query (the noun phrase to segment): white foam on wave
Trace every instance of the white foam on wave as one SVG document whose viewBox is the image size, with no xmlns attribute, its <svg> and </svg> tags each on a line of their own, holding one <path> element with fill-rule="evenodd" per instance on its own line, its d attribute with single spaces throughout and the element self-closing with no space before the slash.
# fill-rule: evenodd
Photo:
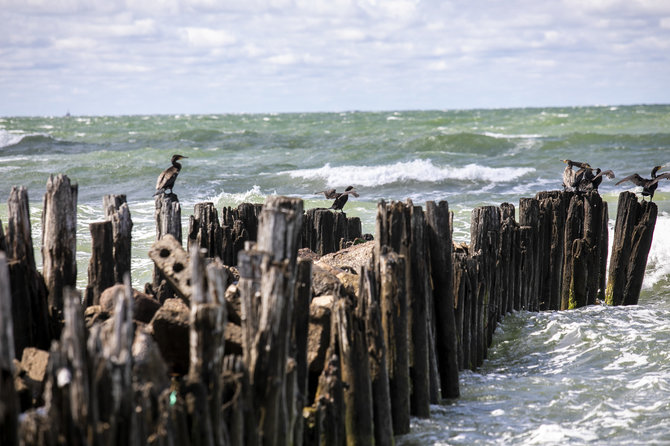
<svg viewBox="0 0 670 446">
<path fill-rule="evenodd" d="M 511 181 L 536 170 L 534 168 L 520 167 L 521 168 L 505 167 L 497 168 L 484 166 L 476 164 L 469 164 L 461 167 L 443 166 L 434 165 L 430 159 L 417 159 L 412 161 L 391 164 L 371 166 L 361 165 L 348 165 L 332 167 L 329 163 L 320 168 L 308 169 L 302 169 L 280 172 L 280 174 L 286 174 L 294 178 L 300 178 L 308 180 L 322 180 L 330 187 L 336 187 L 346 183 L 359 186 L 371 187 L 407 181 L 436 182 L 448 180 L 467 180 L 475 182 L 487 182 L 494 183 Z"/>
<path fill-rule="evenodd" d="M 0 148 L 11 146 L 19 143 L 27 134 L 21 133 L 0 129 Z"/>
<path fill-rule="evenodd" d="M 652 243 L 647 262 L 647 269 L 643 283 L 643 288 L 647 289 L 652 287 L 659 281 L 670 276 L 670 215 L 658 215 L 656 223 Z"/>
</svg>

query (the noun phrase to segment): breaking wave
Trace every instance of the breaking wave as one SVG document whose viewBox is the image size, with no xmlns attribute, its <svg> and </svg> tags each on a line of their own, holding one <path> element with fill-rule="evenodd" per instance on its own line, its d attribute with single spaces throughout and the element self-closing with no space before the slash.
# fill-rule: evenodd
<svg viewBox="0 0 670 446">
<path fill-rule="evenodd" d="M 430 159 L 418 159 L 412 161 L 373 166 L 357 165 L 332 166 L 327 164 L 320 168 L 302 169 L 280 172 L 280 174 L 286 174 L 294 178 L 325 181 L 328 186 L 335 187 L 346 183 L 359 186 L 371 187 L 402 182 L 442 182 L 452 180 L 464 180 L 474 182 L 481 182 L 496 183 L 512 181 L 529 173 L 534 172 L 535 168 L 521 167 L 489 167 L 476 164 L 470 164 L 460 167 L 434 165 Z"/>
</svg>

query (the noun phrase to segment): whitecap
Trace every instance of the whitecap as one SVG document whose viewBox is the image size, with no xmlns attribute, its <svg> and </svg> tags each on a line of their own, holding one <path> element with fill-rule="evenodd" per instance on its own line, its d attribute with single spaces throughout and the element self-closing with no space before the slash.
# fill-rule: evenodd
<svg viewBox="0 0 670 446">
<path fill-rule="evenodd" d="M 643 288 L 648 289 L 652 288 L 657 283 L 670 275 L 670 216 L 666 215 L 658 215 L 656 223 L 652 243 L 647 262 L 647 269 L 643 283 Z"/>
<path fill-rule="evenodd" d="M 26 135 L 22 133 L 17 133 L 17 132 L 0 129 L 0 148 L 11 146 L 17 144 L 22 141 L 22 140 Z"/>
<path fill-rule="evenodd" d="M 417 159 L 412 161 L 373 166 L 357 165 L 331 166 L 329 163 L 320 168 L 292 170 L 279 172 L 279 174 L 289 175 L 293 178 L 301 178 L 307 180 L 322 180 L 330 187 L 337 187 L 343 184 L 349 184 L 366 187 L 372 187 L 401 182 L 415 181 L 426 182 L 437 182 L 449 180 L 465 180 L 475 182 L 486 182 L 495 183 L 511 181 L 536 170 L 534 168 L 524 167 L 489 167 L 471 163 L 461 167 L 434 165 L 430 159 Z"/>
</svg>

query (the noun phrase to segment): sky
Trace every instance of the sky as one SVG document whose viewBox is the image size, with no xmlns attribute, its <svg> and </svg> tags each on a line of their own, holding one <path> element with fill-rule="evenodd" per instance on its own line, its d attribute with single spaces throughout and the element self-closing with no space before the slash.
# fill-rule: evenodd
<svg viewBox="0 0 670 446">
<path fill-rule="evenodd" d="M 670 103 L 670 0 L 251 0 L 0 0 L 0 116 L 107 115 L 171 113 L 244 113 L 379 110 L 453 109 Z"/>
</svg>

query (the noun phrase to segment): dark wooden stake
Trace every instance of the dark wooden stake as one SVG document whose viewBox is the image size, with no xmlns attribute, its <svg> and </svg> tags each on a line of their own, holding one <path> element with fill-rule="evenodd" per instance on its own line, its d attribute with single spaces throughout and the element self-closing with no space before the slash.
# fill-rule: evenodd
<svg viewBox="0 0 670 446">
<path fill-rule="evenodd" d="M 437 204 L 429 200 L 426 204 L 426 218 L 430 251 L 433 291 L 436 325 L 436 350 L 441 382 L 441 393 L 443 398 L 455 398 L 459 396 L 459 386 L 456 327 L 454 311 L 452 252 L 453 247 L 448 202 L 442 201 Z"/>
<path fill-rule="evenodd" d="M 95 305 L 99 305 L 100 296 L 104 290 L 113 285 L 115 281 L 113 242 L 113 230 L 112 221 L 97 222 L 89 224 L 92 240 L 91 258 L 89 263 L 88 274 L 88 284 L 86 289 L 85 302 L 86 306 Z"/>
<path fill-rule="evenodd" d="M 42 244 L 43 272 L 46 285 L 49 291 L 49 305 L 51 314 L 62 311 L 63 305 L 63 288 L 67 286 L 75 287 L 77 274 L 76 255 L 76 240 L 77 204 L 78 184 L 72 184 L 67 176 L 60 174 L 55 177 L 51 174 L 47 182 L 43 203 L 42 228 Z"/>
<path fill-rule="evenodd" d="M 650 249 L 658 211 L 655 203 L 644 201 L 640 203 L 632 192 L 622 192 L 619 197 L 613 244 L 608 277 L 606 296 L 606 302 L 611 305 L 636 305 L 638 301 L 649 251 Z"/>
<path fill-rule="evenodd" d="M 105 195 L 103 198 L 103 206 L 105 213 L 105 218 L 112 221 L 113 239 L 114 265 L 114 279 L 115 283 L 123 283 L 123 278 L 126 273 L 131 274 L 131 251 L 132 229 L 133 225 L 125 195 Z"/>
<path fill-rule="evenodd" d="M 17 446 L 19 442 L 18 427 L 19 403 L 14 384 L 14 367 L 13 362 L 15 358 L 12 302 L 10 290 L 9 272 L 5 253 L 0 250 L 0 443 L 9 446 Z"/>
</svg>

